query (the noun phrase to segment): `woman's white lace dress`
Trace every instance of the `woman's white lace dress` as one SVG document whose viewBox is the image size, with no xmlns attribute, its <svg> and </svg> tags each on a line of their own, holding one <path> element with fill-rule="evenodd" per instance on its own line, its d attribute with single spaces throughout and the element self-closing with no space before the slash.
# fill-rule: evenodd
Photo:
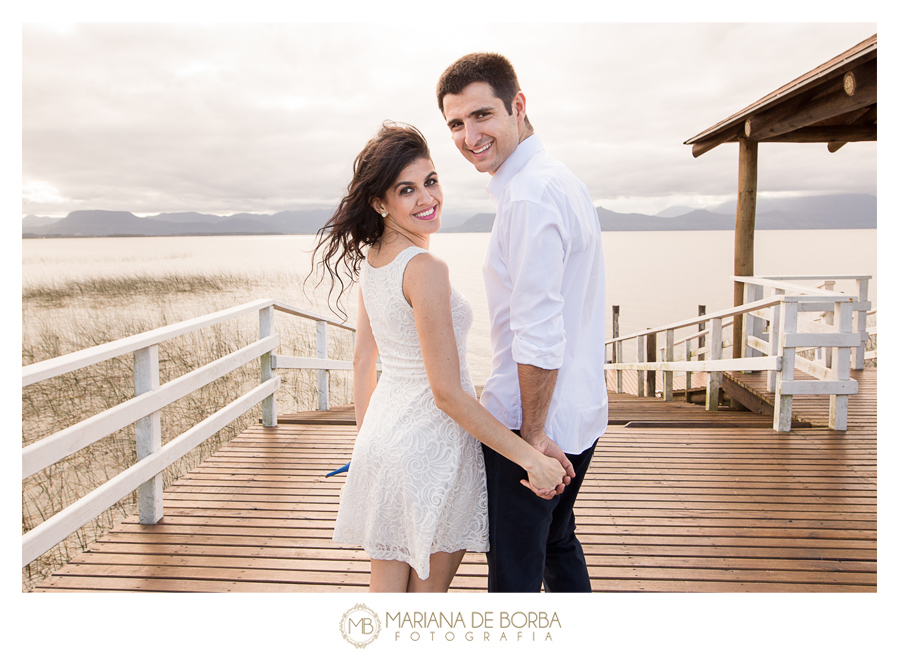
<svg viewBox="0 0 900 658">
<path fill-rule="evenodd" d="M 430 555 L 435 552 L 453 552 L 463 549 L 484 553 L 488 548 L 487 496 L 481 444 L 436 407 L 426 374 L 413 313 L 401 290 L 404 272 L 410 259 L 426 250 L 410 246 L 390 263 L 378 269 L 364 263 L 360 283 L 364 302 L 382 362 L 382 372 L 356 440 L 346 482 L 343 488 L 334 534 L 335 542 L 361 545 L 372 559 L 399 560 L 408 563 L 422 580 L 428 579 Z M 452 288 L 451 307 L 463 388 L 475 396 L 466 356 L 466 337 L 474 316 L 470 302 Z"/>
</svg>

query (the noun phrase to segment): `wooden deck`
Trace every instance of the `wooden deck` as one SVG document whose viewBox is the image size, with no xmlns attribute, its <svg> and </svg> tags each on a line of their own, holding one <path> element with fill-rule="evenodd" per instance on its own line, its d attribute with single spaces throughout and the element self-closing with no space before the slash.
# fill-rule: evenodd
<svg viewBox="0 0 900 658">
<path fill-rule="evenodd" d="M 782 435 L 771 430 L 771 418 L 744 411 L 705 412 L 699 405 L 610 394 L 610 429 L 599 443 L 577 506 L 578 526 L 595 592 L 876 592 L 876 369 L 859 372 L 860 392 L 850 400 L 849 431 L 839 433 L 817 425 L 825 398 L 795 404 L 795 412 L 813 424 Z M 344 476 L 324 477 L 350 459 L 355 432 L 351 406 L 326 412 L 283 416 L 278 428 L 251 427 L 165 492 L 165 518 L 156 526 L 141 526 L 131 517 L 37 587 L 34 592 L 71 591 L 297 592 L 364 591 L 369 576 L 365 552 L 333 544 L 330 538 Z M 483 592 L 487 587 L 484 555 L 467 555 L 450 591 Z M 735 376 L 749 387 L 759 384 L 752 375 Z"/>
</svg>

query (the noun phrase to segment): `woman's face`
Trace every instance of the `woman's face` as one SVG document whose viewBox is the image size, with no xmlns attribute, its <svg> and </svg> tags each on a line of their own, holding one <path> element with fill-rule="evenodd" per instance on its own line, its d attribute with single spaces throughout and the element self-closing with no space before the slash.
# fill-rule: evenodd
<svg viewBox="0 0 900 658">
<path fill-rule="evenodd" d="M 385 226 L 406 234 L 431 234 L 439 230 L 442 205 L 442 192 L 432 160 L 425 158 L 420 158 L 403 169 L 397 179 L 381 198 L 374 202 L 373 207 L 380 214 L 387 210 L 388 215 L 384 218 Z"/>
</svg>

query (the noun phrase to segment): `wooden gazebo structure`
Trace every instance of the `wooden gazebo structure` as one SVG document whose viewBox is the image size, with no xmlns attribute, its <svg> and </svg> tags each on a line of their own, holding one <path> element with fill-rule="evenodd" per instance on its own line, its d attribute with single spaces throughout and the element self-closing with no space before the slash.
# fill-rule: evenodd
<svg viewBox="0 0 900 658">
<path fill-rule="evenodd" d="M 877 141 L 877 38 L 876 34 L 685 142 L 692 147 L 693 156 L 698 157 L 723 143 L 739 142 L 738 192 L 735 231 L 735 276 L 752 276 L 757 190 L 758 143 L 764 142 L 826 143 L 829 152 L 833 153 L 849 142 Z M 740 346 L 743 326 L 739 315 L 735 319 L 733 345 Z M 736 282 L 734 286 L 734 306 L 743 304 L 744 284 Z"/>
</svg>

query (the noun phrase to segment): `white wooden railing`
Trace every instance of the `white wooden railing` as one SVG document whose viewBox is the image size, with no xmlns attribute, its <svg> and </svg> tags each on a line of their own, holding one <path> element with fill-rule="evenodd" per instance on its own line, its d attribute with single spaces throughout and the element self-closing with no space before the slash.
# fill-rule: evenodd
<svg viewBox="0 0 900 658">
<path fill-rule="evenodd" d="M 877 359 L 877 348 L 870 351 L 866 351 L 864 354 L 864 359 L 867 360 L 873 359 Z M 871 326 L 867 326 L 866 331 L 869 337 L 877 336 L 877 323 Z M 867 313 L 868 318 L 873 318 L 877 313 L 877 309 L 873 309 Z"/>
<path fill-rule="evenodd" d="M 830 395 L 829 427 L 840 430 L 846 430 L 848 396 L 858 391 L 858 383 L 850 377 L 850 369 L 864 369 L 866 340 L 871 332 L 866 332 L 866 316 L 871 307 L 867 299 L 869 276 L 768 276 L 764 277 L 731 277 L 745 284 L 745 303 L 740 306 L 628 335 L 615 337 L 605 342 L 613 351 L 605 369 L 617 371 L 616 391 L 623 392 L 622 371 L 638 371 L 638 396 L 645 395 L 644 373 L 663 372 L 663 399 L 673 400 L 674 372 L 685 372 L 686 388 L 690 388 L 690 373 L 707 372 L 706 408 L 713 412 L 719 407 L 722 371 L 768 371 L 767 390 L 775 394 L 774 430 L 789 432 L 793 395 Z M 721 330 L 738 316 L 743 316 L 742 340 L 738 350 L 723 338 Z M 623 363 L 623 342 L 637 340 L 637 362 Z M 833 293 L 833 281 L 848 280 L 855 282 L 855 294 Z M 657 334 L 666 334 L 659 361 L 650 360 L 657 355 L 647 348 L 647 342 L 653 343 Z M 797 349 L 824 349 L 824 357 L 810 360 L 797 355 Z M 795 368 L 812 375 L 814 380 L 794 381 Z M 795 281 L 825 281 L 819 288 L 813 288 Z M 676 342 L 674 332 L 688 329 L 692 332 Z M 804 320 L 800 314 L 818 314 L 821 321 Z M 682 360 L 675 361 L 676 346 L 682 346 Z M 694 341 L 706 340 L 707 346 L 693 348 Z M 724 350 L 732 346 L 731 358 L 723 358 Z M 697 325 L 709 324 L 697 332 Z"/>
<path fill-rule="evenodd" d="M 320 410 L 328 409 L 328 373 L 332 370 L 351 370 L 352 362 L 329 359 L 327 352 L 327 333 L 329 325 L 355 332 L 355 327 L 273 300 L 260 299 L 249 303 L 27 366 L 22 368 L 22 387 L 27 386 L 129 353 L 134 355 L 135 397 L 127 401 L 27 446 L 22 450 L 22 479 L 26 478 L 128 425 L 135 424 L 137 462 L 88 494 L 22 536 L 22 566 L 25 566 L 129 494 L 138 490 L 138 511 L 141 524 L 155 524 L 163 517 L 162 471 L 257 404 L 262 404 L 263 425 L 273 427 L 277 422 L 275 394 L 282 380 L 273 373 L 277 369 L 318 369 L 318 405 Z M 259 312 L 259 340 L 163 385 L 159 384 L 159 345 L 164 341 L 249 314 Z M 257 358 L 260 362 L 260 384 L 171 441 L 161 446 L 160 415 L 163 408 Z M 315 359 L 276 355 L 280 342 L 274 330 L 275 311 L 317 322 L 317 354 Z"/>
</svg>

